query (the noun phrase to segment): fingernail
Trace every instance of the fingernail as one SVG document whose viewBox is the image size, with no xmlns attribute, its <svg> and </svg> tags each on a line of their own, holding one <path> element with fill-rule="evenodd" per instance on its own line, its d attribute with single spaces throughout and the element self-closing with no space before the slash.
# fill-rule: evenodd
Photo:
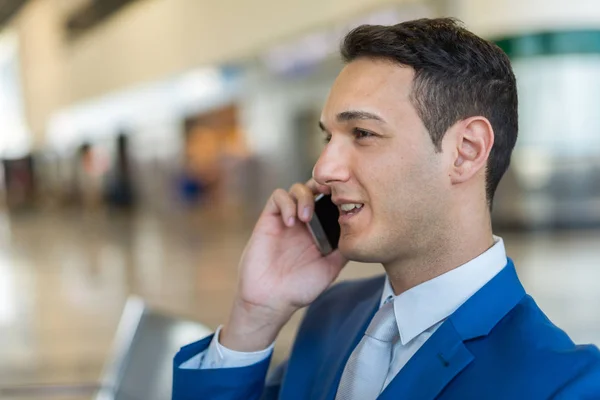
<svg viewBox="0 0 600 400">
<path fill-rule="evenodd" d="M 288 220 L 288 224 L 290 227 L 294 225 L 295 219 L 294 217 L 290 217 Z"/>
<path fill-rule="evenodd" d="M 303 218 L 306 220 L 308 220 L 310 213 L 310 207 L 305 207 L 303 210 Z"/>
</svg>

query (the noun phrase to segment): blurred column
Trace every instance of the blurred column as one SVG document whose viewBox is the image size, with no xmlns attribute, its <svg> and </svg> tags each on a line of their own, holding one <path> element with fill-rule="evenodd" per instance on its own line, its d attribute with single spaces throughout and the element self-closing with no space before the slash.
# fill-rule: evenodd
<svg viewBox="0 0 600 400">
<path fill-rule="evenodd" d="M 20 43 L 20 56 L 23 85 L 23 96 L 27 121 L 32 133 L 32 144 L 35 149 L 42 146 L 45 140 L 45 133 L 48 115 L 63 106 L 66 97 L 64 59 L 62 40 L 61 9 L 59 2 L 55 0 L 32 0 L 27 3 L 11 23 L 10 28 L 14 29 L 18 35 Z"/>
</svg>

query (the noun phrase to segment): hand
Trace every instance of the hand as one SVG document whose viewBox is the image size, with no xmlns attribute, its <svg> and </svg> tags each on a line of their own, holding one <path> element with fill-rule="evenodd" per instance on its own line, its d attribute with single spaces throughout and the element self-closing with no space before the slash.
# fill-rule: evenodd
<svg viewBox="0 0 600 400">
<path fill-rule="evenodd" d="M 240 264 L 240 278 L 235 303 L 228 323 L 221 332 L 221 343 L 231 349 L 241 351 L 254 351 L 266 348 L 275 338 L 283 326 L 297 310 L 310 304 L 329 287 L 336 278 L 347 261 L 337 250 L 326 256 L 322 256 L 305 224 L 311 219 L 314 209 L 314 195 L 319 192 L 328 193 L 327 187 L 317 185 L 313 179 L 305 184 L 296 183 L 289 192 L 280 189 L 276 190 L 268 200 L 242 256 Z"/>
</svg>

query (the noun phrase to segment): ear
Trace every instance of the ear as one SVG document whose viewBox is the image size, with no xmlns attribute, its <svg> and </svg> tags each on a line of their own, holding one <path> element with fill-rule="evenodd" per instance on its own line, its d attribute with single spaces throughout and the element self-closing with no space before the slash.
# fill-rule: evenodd
<svg viewBox="0 0 600 400">
<path fill-rule="evenodd" d="M 487 164 L 488 158 L 494 142 L 494 134 L 493 129 L 488 119 L 480 116 L 476 116 L 463 120 L 457 126 L 455 146 L 457 148 L 451 153 L 455 155 L 450 174 L 452 184 L 457 184 L 465 182 L 469 180 L 474 176 L 485 171 Z"/>
</svg>

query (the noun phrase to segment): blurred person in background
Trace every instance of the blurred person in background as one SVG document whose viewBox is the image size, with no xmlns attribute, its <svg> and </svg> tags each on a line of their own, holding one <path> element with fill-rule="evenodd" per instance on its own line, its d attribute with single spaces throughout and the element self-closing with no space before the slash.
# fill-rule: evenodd
<svg viewBox="0 0 600 400">
<path fill-rule="evenodd" d="M 6 202 L 9 208 L 13 211 L 29 209 L 34 204 L 36 184 L 35 177 L 33 170 L 34 160 L 32 155 L 28 155 L 21 158 L 13 159 L 8 159 L 2 160 L 2 167 L 0 171 L 4 176 L 2 177 L 4 182 L 6 194 Z"/>
<path fill-rule="evenodd" d="M 77 163 L 75 173 L 75 181 L 77 195 L 84 211 L 97 211 L 102 205 L 102 189 L 104 177 L 107 169 L 107 163 L 96 150 L 95 151 L 89 143 L 85 143 L 79 146 Z"/>
<path fill-rule="evenodd" d="M 131 158 L 129 152 L 129 139 L 126 134 L 122 133 L 117 136 L 116 149 L 113 167 L 108 177 L 107 184 L 106 195 L 108 203 L 111 207 L 121 209 L 129 209 L 135 204 L 135 195 L 133 185 L 133 180 L 131 168 Z"/>
<path fill-rule="evenodd" d="M 361 26 L 346 36 L 341 51 L 346 64 L 331 89 L 319 123 L 327 142 L 307 184 L 296 183 L 289 191 L 278 189 L 270 197 L 241 258 L 238 290 L 229 319 L 215 334 L 182 348 L 174 360 L 173 399 L 445 399 L 600 399 L 600 353 L 595 346 L 576 346 L 564 332 L 552 324 L 523 288 L 501 238 L 493 235 L 490 214 L 496 187 L 508 167 L 518 132 L 516 81 L 509 60 L 499 48 L 469 32 L 451 19 L 424 19 L 391 26 Z M 329 193 L 340 209 L 341 236 L 338 250 L 322 257 L 304 223 L 312 218 L 316 193 Z M 289 360 L 277 368 L 265 384 L 274 342 L 281 329 L 297 310 L 310 306 L 299 329 Z M 383 264 L 385 275 L 370 279 L 344 282 L 329 288 L 348 260 Z"/>
</svg>

